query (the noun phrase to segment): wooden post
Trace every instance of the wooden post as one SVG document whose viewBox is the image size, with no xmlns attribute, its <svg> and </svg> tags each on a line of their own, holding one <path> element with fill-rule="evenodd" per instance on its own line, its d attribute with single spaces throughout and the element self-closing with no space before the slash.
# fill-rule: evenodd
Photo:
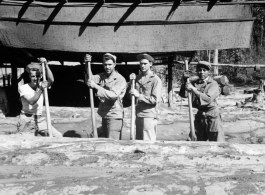
<svg viewBox="0 0 265 195">
<path fill-rule="evenodd" d="M 211 60 L 211 50 L 207 50 L 208 56 L 208 61 L 210 64 Z"/>
<path fill-rule="evenodd" d="M 52 128 L 51 124 L 50 111 L 49 106 L 48 91 L 46 87 L 44 90 L 45 105 L 46 115 L 47 127 L 49 135 L 49 137 L 52 137 L 52 132 L 51 128 Z M 42 63 L 43 80 L 44 81 L 46 81 L 46 72 L 44 63 Z"/>
<path fill-rule="evenodd" d="M 90 105 L 91 111 L 92 127 L 93 132 L 93 136 L 94 138 L 98 138 L 98 136 L 96 124 L 95 115 L 94 105 L 93 90 L 92 88 L 89 88 Z M 86 69 L 87 71 L 88 79 L 91 79 L 92 77 L 91 69 L 91 65 L 90 62 L 86 62 L 86 67 L 87 65 Z"/>
<path fill-rule="evenodd" d="M 17 65 L 18 67 L 18 62 L 17 62 L 14 60 L 11 64 L 11 71 L 12 75 L 11 80 L 12 96 L 11 98 L 10 96 L 10 100 L 9 107 L 10 107 L 12 111 L 18 112 L 21 110 L 18 110 L 20 103 L 20 97 L 18 91 L 18 70 Z"/>
<path fill-rule="evenodd" d="M 190 125 L 191 139 L 192 141 L 196 141 L 194 136 L 195 136 L 194 120 L 192 106 L 192 99 L 191 94 L 192 93 L 188 92 L 188 101 L 189 111 Z M 185 60 L 185 66 L 187 72 L 188 70 L 188 62 L 189 61 Z M 189 80 L 189 79 L 187 79 L 187 83 L 191 82 Z"/>
<path fill-rule="evenodd" d="M 173 79 L 172 74 L 173 60 L 173 56 L 172 56 L 168 58 L 168 107 L 172 107 L 173 101 L 173 97 L 172 99 L 173 93 Z"/>
<path fill-rule="evenodd" d="M 131 140 L 135 140 L 135 130 L 134 132 L 135 128 L 135 96 L 133 95 L 130 97 L 132 98 L 131 101 L 132 101 L 131 104 L 131 122 L 130 137 Z M 131 84 L 131 89 L 134 89 L 135 87 L 135 82 L 136 76 L 133 72 L 130 76 Z"/>
<path fill-rule="evenodd" d="M 2 80 L 3 78 L 3 87 L 6 87 L 6 78 L 3 74 Z"/>
<path fill-rule="evenodd" d="M 260 83 L 259 88 L 261 91 L 262 96 L 264 96 L 264 80 L 262 79 L 260 79 Z"/>
<path fill-rule="evenodd" d="M 18 79 L 17 70 L 17 63 L 15 62 L 14 61 L 11 65 L 11 70 L 12 74 L 11 83 L 13 90 L 17 92 L 18 88 L 18 84 L 17 79 L 18 81 L 17 77 Z"/>
<path fill-rule="evenodd" d="M 10 74 L 7 75 L 8 87 L 12 86 L 11 85 L 10 78 L 11 80 L 10 75 Z"/>
<path fill-rule="evenodd" d="M 218 49 L 215 49 L 214 52 L 214 58 L 213 62 L 214 64 L 218 64 Z M 214 66 L 214 76 L 217 76 L 219 74 L 218 71 L 218 66 Z"/>
</svg>

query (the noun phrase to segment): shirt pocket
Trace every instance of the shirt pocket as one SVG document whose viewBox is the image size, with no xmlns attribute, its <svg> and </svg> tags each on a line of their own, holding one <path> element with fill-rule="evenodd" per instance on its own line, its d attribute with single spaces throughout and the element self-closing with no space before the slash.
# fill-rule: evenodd
<svg viewBox="0 0 265 195">
<path fill-rule="evenodd" d="M 141 92 L 145 95 L 150 95 L 151 93 L 152 87 L 152 83 L 153 82 L 149 81 L 148 82 L 143 85 L 142 85 L 141 89 L 143 90 L 141 91 L 139 92 Z"/>
</svg>

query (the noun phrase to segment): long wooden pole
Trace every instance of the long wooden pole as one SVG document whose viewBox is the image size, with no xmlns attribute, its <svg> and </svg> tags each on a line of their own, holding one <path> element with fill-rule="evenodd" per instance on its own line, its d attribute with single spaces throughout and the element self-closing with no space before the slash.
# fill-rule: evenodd
<svg viewBox="0 0 265 195">
<path fill-rule="evenodd" d="M 130 134 L 130 138 L 133 140 L 135 140 L 135 97 L 136 96 L 132 95 L 131 100 L 131 123 Z M 130 76 L 131 84 L 131 89 L 134 89 L 135 87 L 135 82 L 136 76 L 133 72 Z"/>
<path fill-rule="evenodd" d="M 245 68 L 255 68 L 257 66 L 261 67 L 265 67 L 265 65 L 263 64 L 256 64 L 252 65 L 246 64 L 247 65 L 233 64 L 224 64 L 220 63 L 214 64 L 216 63 L 211 63 L 212 66 L 218 66 L 223 67 L 221 66 L 230 67 L 237 67 L 242 68 L 240 67 Z M 182 64 L 186 64 L 185 63 L 184 61 L 174 61 L 174 63 Z M 196 65 L 199 63 L 197 62 L 191 62 L 188 64 L 192 65 Z"/>
<path fill-rule="evenodd" d="M 89 88 L 90 101 L 91 115 L 92 122 L 93 136 L 94 138 L 98 138 L 97 128 L 96 125 L 95 114 L 94 105 L 93 90 L 92 88 Z M 87 70 L 88 79 L 91 79 L 92 78 L 91 67 L 90 62 L 86 62 Z"/>
<path fill-rule="evenodd" d="M 192 141 L 196 141 L 195 138 L 195 133 L 194 124 L 194 120 L 192 108 L 192 99 L 191 94 L 192 93 L 188 92 L 188 99 L 189 113 L 190 123 L 191 139 Z M 185 60 L 185 66 L 187 72 L 188 70 L 188 60 Z M 188 83 L 190 82 L 188 77 L 187 82 Z"/>
<path fill-rule="evenodd" d="M 44 88 L 44 92 L 45 104 L 46 115 L 47 127 L 49 135 L 49 137 L 52 137 L 52 132 L 51 127 L 52 129 L 51 122 L 50 112 L 49 105 L 48 92 L 47 88 Z M 46 72 L 44 63 L 42 63 L 43 80 L 44 81 L 46 81 Z M 46 135 L 47 137 L 47 134 Z"/>
</svg>

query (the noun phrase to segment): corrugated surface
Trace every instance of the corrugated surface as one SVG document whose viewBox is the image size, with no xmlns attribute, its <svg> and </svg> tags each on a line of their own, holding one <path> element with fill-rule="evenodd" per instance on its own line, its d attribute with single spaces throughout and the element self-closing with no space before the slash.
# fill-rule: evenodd
<svg viewBox="0 0 265 195">
<path fill-rule="evenodd" d="M 95 6 L 68 7 L 59 4 L 55 7 L 46 8 L 42 6 L 26 6 L 0 5 L 0 44 L 9 47 L 78 52 L 122 52 L 126 53 L 147 52 L 163 52 L 186 51 L 210 49 L 246 48 L 249 47 L 253 21 L 249 21 L 252 17 L 249 6 L 243 5 L 215 6 L 207 13 L 207 6 L 180 6 L 176 9 L 170 6 L 139 7 L 135 6 L 125 7 L 101 6 L 98 4 Z M 134 24 L 139 21 L 144 22 L 140 25 Z M 184 24 L 191 23 L 196 20 L 195 24 Z M 162 23 L 167 21 L 172 23 Z M 144 24 L 148 21 L 148 25 Z M 123 25 L 127 22 L 126 26 Z"/>
</svg>

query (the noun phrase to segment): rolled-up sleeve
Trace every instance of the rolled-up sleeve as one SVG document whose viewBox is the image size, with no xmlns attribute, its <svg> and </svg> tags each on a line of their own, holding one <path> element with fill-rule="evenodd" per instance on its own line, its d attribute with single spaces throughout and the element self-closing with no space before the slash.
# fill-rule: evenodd
<svg viewBox="0 0 265 195">
<path fill-rule="evenodd" d="M 98 84 L 100 81 L 101 76 L 98 74 L 97 75 L 93 75 L 92 78 L 93 81 Z"/>
<path fill-rule="evenodd" d="M 179 95 L 179 96 L 183 98 L 187 98 L 188 96 L 188 94 L 186 90 L 186 83 L 182 83 L 180 88 Z"/>
<path fill-rule="evenodd" d="M 209 88 L 205 93 L 200 93 L 200 97 L 199 97 L 201 105 L 202 106 L 208 105 L 212 103 L 219 95 L 220 94 L 219 87 L 217 83 L 212 83 Z"/>
<path fill-rule="evenodd" d="M 104 89 L 103 87 L 99 87 L 97 92 L 97 96 L 100 97 L 105 98 L 109 100 L 115 100 L 119 97 L 123 97 L 125 93 L 126 89 L 126 80 L 123 78 L 117 78 L 116 82 L 110 90 Z"/>
<path fill-rule="evenodd" d="M 161 97 L 162 83 L 160 79 L 158 78 L 154 80 L 154 81 L 150 95 L 146 95 L 142 94 L 139 95 L 138 100 L 145 102 L 145 103 L 154 105 L 158 103 L 160 100 L 161 102 Z"/>
</svg>

